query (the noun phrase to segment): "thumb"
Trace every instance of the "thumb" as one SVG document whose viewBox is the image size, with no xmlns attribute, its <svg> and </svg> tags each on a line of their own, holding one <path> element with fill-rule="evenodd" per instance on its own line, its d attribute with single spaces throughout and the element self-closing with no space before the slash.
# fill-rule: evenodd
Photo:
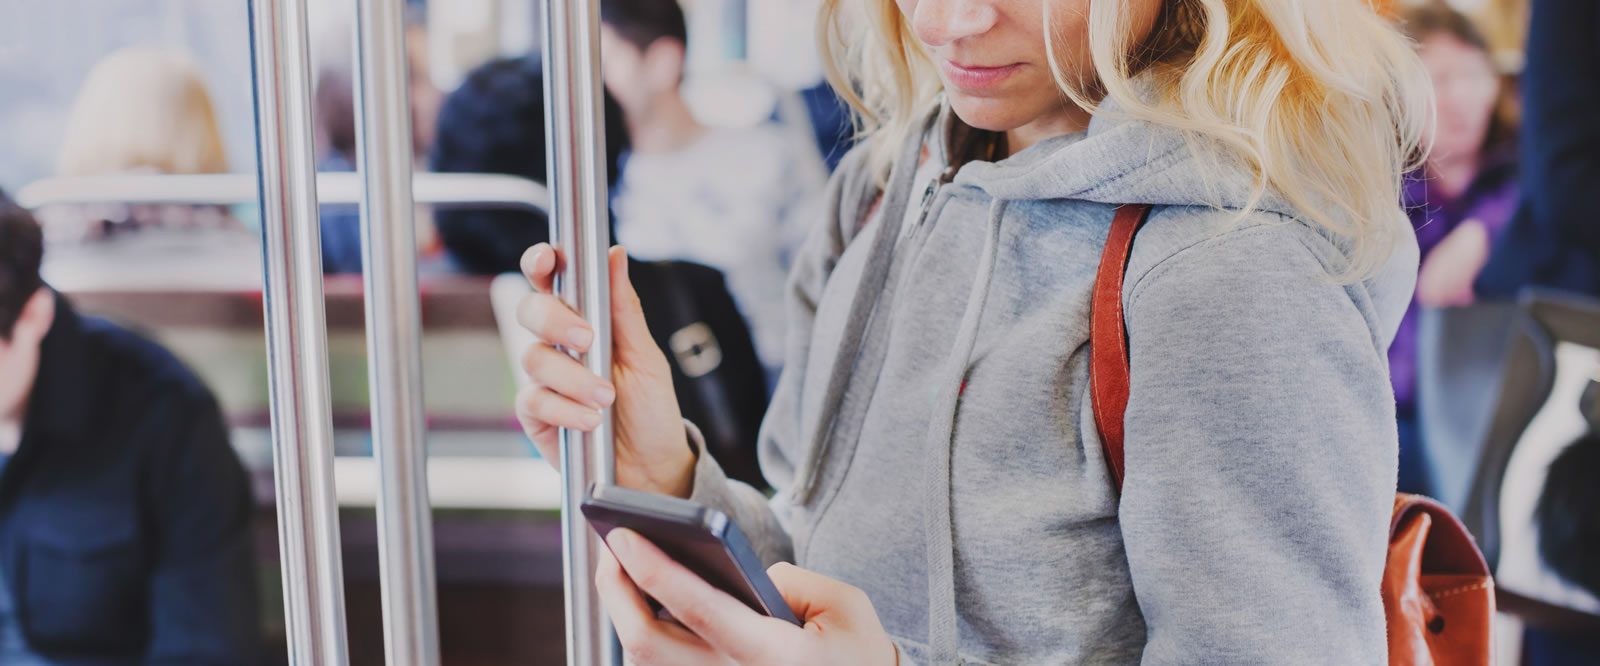
<svg viewBox="0 0 1600 666">
<path fill-rule="evenodd" d="M 859 588 L 788 563 L 778 563 L 768 569 L 768 575 L 797 617 L 805 624 L 817 623 L 823 625 L 853 625 L 858 617 L 869 616 L 876 620 L 876 615 L 867 596 Z"/>
<path fill-rule="evenodd" d="M 624 248 L 617 246 L 610 249 L 608 257 L 609 261 L 612 309 L 612 331 L 615 345 L 620 356 L 654 348 L 655 344 L 646 323 L 640 299 L 629 278 L 629 259 Z M 618 358 L 626 363 L 630 358 Z"/>
</svg>

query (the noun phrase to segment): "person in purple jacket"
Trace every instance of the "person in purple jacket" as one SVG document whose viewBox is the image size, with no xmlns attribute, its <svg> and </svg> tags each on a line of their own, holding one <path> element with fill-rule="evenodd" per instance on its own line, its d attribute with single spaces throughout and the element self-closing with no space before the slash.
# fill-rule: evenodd
<svg viewBox="0 0 1600 666">
<path fill-rule="evenodd" d="M 1510 91 L 1503 86 L 1484 38 L 1468 18 L 1442 5 L 1428 5 L 1408 11 L 1403 19 L 1431 76 L 1438 102 L 1437 122 L 1430 128 L 1433 147 L 1422 169 L 1408 176 L 1401 195 L 1416 233 L 1422 259 L 1415 297 L 1389 350 L 1391 377 L 1395 391 L 1400 432 L 1400 490 L 1432 495 L 1417 424 L 1418 390 L 1418 327 L 1421 308 L 1463 306 L 1475 302 L 1473 284 L 1488 259 L 1491 242 L 1513 217 L 1519 198 L 1513 124 L 1500 116 L 1502 97 Z"/>
</svg>

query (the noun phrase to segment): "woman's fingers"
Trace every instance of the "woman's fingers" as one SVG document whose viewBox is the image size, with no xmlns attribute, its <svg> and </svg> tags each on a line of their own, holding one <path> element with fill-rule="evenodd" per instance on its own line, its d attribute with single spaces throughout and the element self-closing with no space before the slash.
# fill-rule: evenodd
<svg viewBox="0 0 1600 666">
<path fill-rule="evenodd" d="M 553 276 L 558 267 L 560 257 L 558 252 L 547 243 L 539 243 L 529 248 L 521 257 L 520 264 L 523 273 L 536 291 L 549 294 L 552 290 Z"/>
<path fill-rule="evenodd" d="M 534 344 L 527 348 L 522 360 L 523 367 L 532 381 L 574 401 L 594 409 L 602 409 L 610 406 L 615 401 L 616 393 L 612 384 L 596 376 L 574 358 L 545 344 Z"/>
<path fill-rule="evenodd" d="M 533 384 L 527 384 L 519 390 L 515 399 L 516 414 L 525 432 L 545 459 L 553 462 L 558 460 L 558 427 L 540 420 L 534 417 L 529 406 L 537 392 L 544 390 L 543 387 Z"/>
<path fill-rule="evenodd" d="M 706 642 L 680 626 L 657 618 L 638 588 L 609 553 L 602 553 L 596 580 L 596 588 L 630 663 L 639 666 L 650 666 L 672 664 L 713 664 L 722 660 Z"/>
<path fill-rule="evenodd" d="M 758 663 L 778 649 L 784 633 L 796 631 L 796 627 L 786 622 L 758 614 L 728 594 L 714 587 L 672 559 L 647 540 L 630 530 L 618 528 L 608 534 L 606 541 L 624 571 L 638 588 L 662 604 L 678 622 L 737 663 Z"/>
<path fill-rule="evenodd" d="M 599 426 L 600 420 L 600 411 L 582 405 L 543 386 L 532 384 L 519 392 L 517 408 L 518 417 L 531 437 L 544 434 L 544 430 L 550 428 L 564 428 L 588 432 Z"/>
<path fill-rule="evenodd" d="M 554 345 L 560 345 L 579 352 L 586 351 L 594 341 L 594 335 L 589 325 L 567 305 L 550 294 L 534 292 L 524 296 L 517 306 L 517 322 L 545 342 Z"/>
<path fill-rule="evenodd" d="M 521 325 L 549 344 L 562 346 L 580 352 L 587 351 L 594 341 L 594 334 L 588 323 L 569 306 L 548 292 L 549 279 L 554 269 L 556 251 L 547 245 L 541 244 L 530 248 L 523 258 L 523 270 L 538 291 L 524 297 L 518 306 L 517 319 Z M 658 352 L 645 320 L 640 299 L 629 278 L 627 256 L 622 247 L 613 247 L 608 256 L 612 290 L 612 330 L 619 363 L 638 358 L 640 353 Z"/>
<path fill-rule="evenodd" d="M 848 584 L 787 563 L 778 563 L 768 569 L 769 577 L 799 619 L 808 623 L 816 621 L 830 613 L 841 616 L 847 621 L 858 621 L 862 618 L 877 617 L 870 600 L 862 590 Z"/>
<path fill-rule="evenodd" d="M 638 352 L 657 350 L 644 316 L 640 299 L 631 282 L 627 256 L 624 248 L 618 246 L 611 248 L 609 256 L 610 282 L 612 290 L 612 327 L 619 358 L 635 357 Z"/>
</svg>

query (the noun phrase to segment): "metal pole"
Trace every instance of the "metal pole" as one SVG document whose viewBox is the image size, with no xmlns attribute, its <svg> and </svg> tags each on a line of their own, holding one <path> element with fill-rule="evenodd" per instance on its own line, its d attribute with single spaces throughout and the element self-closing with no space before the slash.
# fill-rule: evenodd
<svg viewBox="0 0 1600 666">
<path fill-rule="evenodd" d="M 251 0 L 251 33 L 265 277 L 264 301 L 270 370 L 271 410 L 280 552 L 290 664 L 309 666 L 342 666 L 347 663 L 340 536 L 333 480 L 333 450 L 320 244 L 310 105 L 310 84 L 305 0 Z"/>
<path fill-rule="evenodd" d="M 392 666 L 436 666 L 439 662 L 436 599 L 430 507 L 426 473 L 426 431 L 422 385 L 419 302 L 412 188 L 413 151 L 408 92 L 408 70 L 402 0 L 358 0 L 355 28 L 355 53 L 358 165 L 364 184 L 360 214 L 362 232 L 369 389 L 374 454 L 379 471 L 379 492 L 376 505 L 386 662 Z"/>
<path fill-rule="evenodd" d="M 582 359 L 590 371 L 610 379 L 611 343 L 608 262 L 609 231 L 604 156 L 602 87 L 599 78 L 598 0 L 546 0 L 541 4 L 546 35 L 543 43 L 550 188 L 552 203 L 552 241 L 563 252 L 564 262 L 557 279 L 557 290 L 595 329 L 595 342 Z M 611 483 L 614 478 L 612 421 L 609 408 L 602 414 L 601 427 L 590 433 L 563 430 L 559 442 L 564 484 L 562 503 L 568 656 L 568 666 L 598 666 L 619 663 L 609 623 L 600 605 L 593 583 L 600 543 L 577 509 L 592 482 Z"/>
</svg>

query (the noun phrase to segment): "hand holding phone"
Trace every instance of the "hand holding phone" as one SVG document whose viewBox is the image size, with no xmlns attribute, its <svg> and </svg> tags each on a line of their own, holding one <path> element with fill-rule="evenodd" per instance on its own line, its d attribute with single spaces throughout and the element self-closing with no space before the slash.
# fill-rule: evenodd
<svg viewBox="0 0 1600 666">
<path fill-rule="evenodd" d="M 673 559 L 709 583 L 739 600 L 756 612 L 802 626 L 767 574 L 765 567 L 736 524 L 723 513 L 684 499 L 612 486 L 595 485 L 591 488 L 590 496 L 581 506 L 582 512 L 603 540 L 613 528 L 623 527 L 640 534 Z"/>
<path fill-rule="evenodd" d="M 785 563 L 766 570 L 734 524 L 724 514 L 684 500 L 616 488 L 594 488 L 583 510 L 616 557 L 603 563 L 596 584 L 618 636 L 633 662 L 640 665 L 737 663 L 752 666 L 788 664 L 851 664 L 857 666 L 892 666 L 899 661 L 898 648 L 885 631 L 866 593 L 852 585 Z M 657 595 L 667 608 L 684 613 L 673 622 L 662 621 L 660 608 L 649 603 Z"/>
</svg>

